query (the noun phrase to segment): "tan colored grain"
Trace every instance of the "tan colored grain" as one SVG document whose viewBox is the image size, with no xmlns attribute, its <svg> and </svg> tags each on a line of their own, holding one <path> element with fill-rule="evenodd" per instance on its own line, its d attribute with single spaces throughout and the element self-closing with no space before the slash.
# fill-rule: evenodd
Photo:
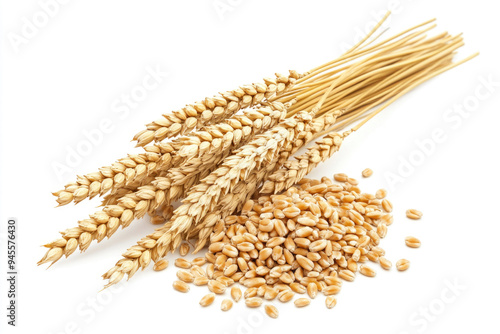
<svg viewBox="0 0 500 334">
<path fill-rule="evenodd" d="M 317 295 L 318 289 L 316 284 L 314 283 L 309 283 L 307 286 L 307 293 L 311 299 L 314 299 Z"/>
<path fill-rule="evenodd" d="M 259 297 L 250 297 L 252 298 L 247 298 L 245 301 L 246 306 L 250 307 L 251 308 L 256 308 L 261 306 L 263 302 L 263 300 Z"/>
<path fill-rule="evenodd" d="M 421 243 L 419 239 L 415 237 L 409 236 L 410 237 L 406 237 L 405 240 L 406 245 L 411 248 L 419 248 L 421 245 Z"/>
<path fill-rule="evenodd" d="M 387 195 L 387 191 L 384 189 L 381 189 L 377 190 L 375 195 L 377 199 L 384 199 Z"/>
<path fill-rule="evenodd" d="M 300 308 L 303 307 L 308 306 L 310 304 L 311 300 L 307 298 L 299 298 L 294 301 L 295 306 Z"/>
<path fill-rule="evenodd" d="M 405 259 L 401 259 L 396 262 L 396 267 L 398 271 L 406 271 L 409 267 L 410 263 L 411 262 Z"/>
<path fill-rule="evenodd" d="M 179 279 L 180 280 L 187 283 L 193 283 L 195 278 L 195 276 L 190 272 L 186 270 L 178 270 L 176 274 Z"/>
<path fill-rule="evenodd" d="M 278 318 L 279 314 L 278 310 L 275 306 L 270 304 L 266 304 L 264 307 L 266 314 L 270 317 L 274 319 Z"/>
<path fill-rule="evenodd" d="M 341 286 L 339 285 L 329 285 L 322 289 L 322 293 L 326 296 L 334 295 L 339 293 L 341 289 Z"/>
<path fill-rule="evenodd" d="M 215 294 L 214 293 L 210 293 L 204 296 L 203 296 L 199 303 L 202 307 L 206 307 L 210 305 L 214 302 L 215 298 Z"/>
<path fill-rule="evenodd" d="M 334 174 L 334 177 L 335 181 L 342 182 L 347 182 L 349 178 L 348 178 L 347 174 L 341 173 L 336 173 L 338 174 Z"/>
<path fill-rule="evenodd" d="M 231 296 L 235 302 L 237 302 L 241 299 L 242 295 L 242 292 L 240 288 L 236 286 L 231 288 Z"/>
<path fill-rule="evenodd" d="M 337 301 L 335 297 L 333 296 L 328 296 L 325 301 L 325 304 L 328 309 L 331 309 L 335 307 L 337 303 Z"/>
<path fill-rule="evenodd" d="M 379 262 L 381 267 L 386 270 L 390 270 L 392 266 L 392 264 L 389 260 L 382 256 L 380 257 L 379 258 Z"/>
<path fill-rule="evenodd" d="M 370 277 L 375 277 L 376 275 L 376 274 L 375 270 L 370 267 L 366 265 L 362 265 L 359 270 L 360 273 L 365 276 Z"/>
<path fill-rule="evenodd" d="M 185 293 L 189 291 L 190 289 L 188 284 L 182 281 L 174 281 L 173 286 L 177 291 Z"/>
<path fill-rule="evenodd" d="M 195 278 L 193 282 L 196 286 L 200 286 L 207 285 L 209 281 L 209 278 L 204 276 L 199 276 L 201 277 L 195 277 Z"/>
<path fill-rule="evenodd" d="M 188 243 L 182 243 L 179 249 L 179 252 L 181 256 L 184 256 L 188 254 L 190 249 L 190 247 Z"/>
<path fill-rule="evenodd" d="M 226 289 L 226 285 L 216 280 L 210 280 L 208 283 L 208 287 L 210 291 L 216 294 L 222 294 L 224 293 Z"/>
<path fill-rule="evenodd" d="M 192 264 L 188 261 L 182 258 L 177 258 L 174 263 L 175 266 L 180 268 L 187 269 L 191 268 Z"/>
<path fill-rule="evenodd" d="M 229 299 L 224 299 L 221 303 L 221 310 L 224 311 L 228 311 L 232 308 L 233 304 L 233 302 Z"/>
<path fill-rule="evenodd" d="M 156 262 L 153 268 L 153 270 L 157 271 L 161 271 L 167 268 L 169 263 L 168 260 L 165 260 L 163 259 Z"/>
<path fill-rule="evenodd" d="M 201 267 L 203 265 L 206 263 L 206 259 L 203 257 L 200 257 L 196 258 L 191 261 L 192 265 L 196 265 Z"/>
<path fill-rule="evenodd" d="M 411 219 L 416 220 L 420 219 L 423 215 L 421 211 L 414 209 L 410 209 L 406 211 L 406 216 Z"/>
<path fill-rule="evenodd" d="M 290 290 L 284 290 L 279 293 L 278 294 L 278 300 L 280 300 L 282 302 L 287 302 L 294 298 L 294 292 L 293 292 Z"/>
<path fill-rule="evenodd" d="M 373 171 L 369 168 L 367 168 L 362 171 L 362 176 L 365 178 L 367 178 L 373 175 Z"/>
</svg>

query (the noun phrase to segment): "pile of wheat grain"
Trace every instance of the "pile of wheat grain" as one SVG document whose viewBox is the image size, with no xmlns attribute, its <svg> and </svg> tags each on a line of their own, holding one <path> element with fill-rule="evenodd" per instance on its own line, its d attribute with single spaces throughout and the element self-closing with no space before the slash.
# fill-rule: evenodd
<svg viewBox="0 0 500 334">
<path fill-rule="evenodd" d="M 78 248 L 83 252 L 95 241 L 100 242 L 112 236 L 119 228 L 125 228 L 148 213 L 152 222 L 161 226 L 122 254 L 122 258 L 103 275 L 109 285 L 117 283 L 125 276 L 132 277 L 138 270 L 146 268 L 152 261 L 158 263 L 167 253 L 179 247 L 183 240 L 193 239 L 196 243 L 196 252 L 208 244 L 210 236 L 218 223 L 239 210 L 258 191 L 278 193 L 298 182 L 311 170 L 338 150 L 343 141 L 363 124 L 402 95 L 423 82 L 471 58 L 453 63 L 452 59 L 457 49 L 463 45 L 462 37 L 444 33 L 429 37 L 425 34 L 434 27 L 431 20 L 380 42 L 375 34 L 383 19 L 368 36 L 340 57 L 302 74 L 291 70 L 288 75 L 277 74 L 273 77 L 207 98 L 170 113 L 151 123 L 134 137 L 142 152 L 130 154 L 95 172 L 81 176 L 54 194 L 60 206 L 104 195 L 102 209 L 79 221 L 75 226 L 62 231 L 59 239 L 45 245 L 49 249 L 38 264 L 55 263 L 64 256 L 68 257 Z M 298 158 L 292 155 L 313 140 L 317 142 Z M 181 204 L 175 211 L 171 205 L 180 200 Z"/>
<path fill-rule="evenodd" d="M 336 296 L 341 290 L 343 281 L 353 282 L 357 272 L 369 277 L 375 277 L 376 271 L 368 262 L 380 265 L 384 270 L 390 270 L 393 264 L 387 259 L 385 250 L 380 247 L 381 239 L 385 238 L 389 226 L 393 223 L 392 204 L 386 197 L 387 192 L 381 188 L 375 195 L 361 192 L 358 181 L 343 174 L 335 174 L 336 183 L 324 176 L 321 180 L 302 179 L 299 184 L 278 195 L 263 195 L 254 200 L 249 200 L 244 204 L 240 215 L 231 215 L 216 223 L 209 237 L 210 245 L 204 257 L 188 261 L 179 257 L 174 264 L 181 269 L 177 273 L 178 280 L 173 283 L 173 287 L 180 292 L 189 292 L 189 283 L 199 286 L 206 285 L 211 292 L 201 299 L 200 306 L 210 306 L 218 295 L 224 295 L 228 288 L 235 303 L 244 296 L 247 307 L 260 307 L 266 300 L 265 311 L 272 318 L 278 317 L 278 308 L 268 302 L 276 299 L 282 302 L 288 302 L 298 295 L 294 302 L 297 307 L 307 306 L 320 293 L 324 295 L 326 307 L 332 308 L 337 304 Z M 406 237 L 406 244 L 415 249 L 420 246 L 420 241 L 414 237 Z M 399 271 L 408 270 L 409 260 L 401 259 L 395 264 Z M 232 306 L 232 300 L 224 299 L 221 305 L 221 310 L 228 311 Z M 189 245 L 183 242 L 179 251 L 182 256 L 188 253 Z M 166 267 L 166 262 L 162 262 L 162 266 L 155 269 L 160 271 Z M 307 293 L 308 298 L 299 297 Z M 242 293 L 240 286 L 247 289 Z"/>
</svg>

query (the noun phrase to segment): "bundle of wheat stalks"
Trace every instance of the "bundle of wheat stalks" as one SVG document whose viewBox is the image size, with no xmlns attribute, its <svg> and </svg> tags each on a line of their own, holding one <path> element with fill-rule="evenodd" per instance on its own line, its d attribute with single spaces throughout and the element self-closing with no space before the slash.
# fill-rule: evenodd
<svg viewBox="0 0 500 334">
<path fill-rule="evenodd" d="M 431 37 L 424 35 L 434 27 L 433 19 L 380 42 L 374 34 L 380 27 L 382 20 L 368 36 L 340 57 L 302 74 L 294 71 L 235 89 L 184 107 L 170 113 L 151 123 L 134 137 L 143 152 L 138 154 L 131 154 L 96 172 L 82 176 L 54 194 L 60 206 L 105 194 L 102 209 L 79 221 L 76 226 L 61 232 L 62 237 L 44 246 L 50 248 L 38 264 L 55 263 L 64 255 L 68 258 L 78 247 L 83 253 L 94 240 L 101 241 L 112 236 L 120 226 L 125 229 L 135 219 L 150 215 L 153 223 L 163 225 L 128 249 L 120 260 L 102 277 L 109 280 L 108 285 L 118 283 L 126 274 L 130 279 L 140 268 L 145 269 L 152 261 L 156 262 L 175 249 L 186 239 L 196 240 L 196 252 L 204 247 L 218 222 L 241 209 L 242 205 L 256 193 L 278 193 L 298 182 L 317 165 L 331 156 L 348 136 L 393 101 L 421 83 L 473 57 L 453 63 L 452 59 L 457 49 L 463 45 L 462 37 L 444 33 Z M 294 153 L 311 141 L 323 136 L 298 157 L 293 157 Z M 172 204 L 180 200 L 182 204 L 173 211 Z M 355 121 L 359 124 L 349 129 Z"/>
</svg>

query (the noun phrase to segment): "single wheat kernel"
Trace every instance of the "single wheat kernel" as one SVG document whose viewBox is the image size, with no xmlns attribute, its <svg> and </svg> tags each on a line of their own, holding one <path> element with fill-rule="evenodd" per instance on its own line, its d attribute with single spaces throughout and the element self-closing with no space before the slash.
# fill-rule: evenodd
<svg viewBox="0 0 500 334">
<path fill-rule="evenodd" d="M 347 182 L 352 185 L 355 186 L 359 184 L 359 183 L 356 179 L 352 178 L 348 178 Z"/>
<path fill-rule="evenodd" d="M 408 269 L 411 262 L 405 259 L 401 259 L 396 262 L 396 267 L 398 271 L 404 271 Z"/>
<path fill-rule="evenodd" d="M 362 175 L 365 179 L 366 178 L 370 177 L 373 173 L 372 169 L 368 168 L 367 168 L 362 171 Z"/>
<path fill-rule="evenodd" d="M 242 295 L 242 292 L 240 288 L 236 286 L 235 286 L 231 288 L 231 296 L 235 302 L 237 302 L 241 299 Z M 252 204 L 253 206 L 253 203 Z"/>
<path fill-rule="evenodd" d="M 340 270 L 338 274 L 339 277 L 347 281 L 351 281 L 350 282 L 354 281 L 355 277 L 355 275 L 352 271 L 348 270 Z"/>
<path fill-rule="evenodd" d="M 334 174 L 334 180 L 340 182 L 347 182 L 348 180 L 348 176 L 346 174 L 342 173 L 336 173 L 338 174 Z"/>
<path fill-rule="evenodd" d="M 329 285 L 322 289 L 322 293 L 326 296 L 334 295 L 339 293 L 341 289 L 341 286 L 339 285 Z"/>
<path fill-rule="evenodd" d="M 405 242 L 408 247 L 414 248 L 418 248 L 422 245 L 421 244 L 420 240 L 414 237 L 410 236 L 405 238 Z"/>
<path fill-rule="evenodd" d="M 268 300 L 272 300 L 276 298 L 278 294 L 278 290 L 274 288 L 268 287 L 267 286 L 264 295 L 264 299 Z"/>
<path fill-rule="evenodd" d="M 177 258 L 174 263 L 175 266 L 180 268 L 187 269 L 191 268 L 192 264 L 188 261 L 182 258 Z"/>
<path fill-rule="evenodd" d="M 195 277 L 202 277 L 206 276 L 206 274 L 204 270 L 199 266 L 197 265 L 193 265 L 190 270 L 190 271 Z"/>
<path fill-rule="evenodd" d="M 202 266 L 206 263 L 206 259 L 203 257 L 200 257 L 196 258 L 191 261 L 192 265 L 196 265 L 201 267 Z"/>
<path fill-rule="evenodd" d="M 226 285 L 218 281 L 214 280 L 210 280 L 208 283 L 208 287 L 210 291 L 215 293 L 218 294 L 222 294 L 224 293 L 226 289 Z"/>
<path fill-rule="evenodd" d="M 316 284 L 312 282 L 307 285 L 307 293 L 311 299 L 314 299 L 317 295 L 318 289 Z"/>
<path fill-rule="evenodd" d="M 174 289 L 175 289 L 180 292 L 187 293 L 190 289 L 189 285 L 186 283 L 182 281 L 176 280 L 178 281 L 174 281 L 173 284 Z"/>
<path fill-rule="evenodd" d="M 151 217 L 151 221 L 150 219 L 151 224 L 155 225 L 164 224 L 165 222 L 165 218 L 161 216 L 155 216 Z"/>
<path fill-rule="evenodd" d="M 417 220 L 421 218 L 423 215 L 424 214 L 420 211 L 415 209 L 410 209 L 406 211 L 406 216 L 411 219 Z"/>
<path fill-rule="evenodd" d="M 302 284 L 295 282 L 289 285 L 293 292 L 297 293 L 302 294 L 306 293 L 307 289 Z"/>
<path fill-rule="evenodd" d="M 369 277 L 374 277 L 376 274 L 375 270 L 370 267 L 366 265 L 362 265 L 359 270 L 362 275 Z"/>
<path fill-rule="evenodd" d="M 263 300 L 259 297 L 252 297 L 245 300 L 246 307 L 247 306 L 251 308 L 256 308 L 262 305 Z"/>
<path fill-rule="evenodd" d="M 282 302 L 287 302 L 291 300 L 294 296 L 294 292 L 293 292 L 290 290 L 282 290 L 278 295 L 278 300 L 280 300 Z"/>
<path fill-rule="evenodd" d="M 245 299 L 257 296 L 257 292 L 258 288 L 254 287 L 252 287 L 247 289 L 246 289 L 244 293 L 244 297 Z"/>
<path fill-rule="evenodd" d="M 379 262 L 381 267 L 386 270 L 390 270 L 392 266 L 392 264 L 389 260 L 382 256 L 380 257 L 379 258 Z"/>
<path fill-rule="evenodd" d="M 325 301 L 325 304 L 328 309 L 331 309 L 336 306 L 337 302 L 336 298 L 333 296 L 328 296 Z"/>
<path fill-rule="evenodd" d="M 189 244 L 185 242 L 186 243 L 182 243 L 179 250 L 180 255 L 183 256 L 187 255 L 190 249 L 190 248 Z"/>
<path fill-rule="evenodd" d="M 154 265 L 153 270 L 156 271 L 161 271 L 167 268 L 169 263 L 168 260 L 165 260 L 164 259 L 157 261 Z"/>
<path fill-rule="evenodd" d="M 298 298 L 298 299 L 294 301 L 295 306 L 298 307 L 304 307 L 309 305 L 311 300 L 307 298 Z"/>
<path fill-rule="evenodd" d="M 387 195 L 387 191 L 384 189 L 381 189 L 377 190 L 377 191 L 375 195 L 377 199 L 384 199 Z"/>
<path fill-rule="evenodd" d="M 210 293 L 202 297 L 202 298 L 199 303 L 201 306 L 206 307 L 210 305 L 214 302 L 215 298 L 215 294 L 214 293 Z"/>
<path fill-rule="evenodd" d="M 199 276 L 201 277 L 196 277 L 193 282 L 195 284 L 193 285 L 200 286 L 207 285 L 209 281 L 209 278 L 205 276 Z"/>
<path fill-rule="evenodd" d="M 275 319 L 277 318 L 279 314 L 278 310 L 275 306 L 270 304 L 266 304 L 264 308 L 267 315 L 272 318 Z"/>
<path fill-rule="evenodd" d="M 229 299 L 224 299 L 221 304 L 221 310 L 223 311 L 227 311 L 231 309 L 233 305 L 233 302 Z"/>
<path fill-rule="evenodd" d="M 176 274 L 178 278 L 182 281 L 187 283 L 191 283 L 194 282 L 195 276 L 190 272 L 186 270 L 178 270 Z"/>
<path fill-rule="evenodd" d="M 382 206 L 384 210 L 384 211 L 388 212 L 392 212 L 393 208 L 393 207 L 392 203 L 388 200 L 387 199 L 383 199 L 381 205 L 382 203 Z"/>
</svg>

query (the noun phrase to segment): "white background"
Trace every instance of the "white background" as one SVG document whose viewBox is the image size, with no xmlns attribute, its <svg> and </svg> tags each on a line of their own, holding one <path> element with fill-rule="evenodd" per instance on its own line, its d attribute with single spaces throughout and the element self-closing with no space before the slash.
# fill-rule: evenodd
<svg viewBox="0 0 500 334">
<path fill-rule="evenodd" d="M 464 33 L 466 45 L 459 53 L 458 59 L 480 50 L 481 56 L 420 86 L 379 115 L 347 140 L 339 153 L 312 173 L 313 178 L 344 171 L 357 178 L 366 166 L 375 170 L 374 176 L 361 182 L 362 190 L 371 191 L 386 187 L 395 206 L 395 221 L 382 245 L 393 262 L 403 257 L 411 260 L 410 270 L 404 273 L 378 271 L 377 278 L 358 277 L 354 283 L 345 283 L 335 309 L 327 310 L 321 295 L 304 310 L 278 303 L 280 319 L 262 318 L 262 314 L 239 303 L 228 313 L 220 312 L 220 296 L 211 308 L 203 309 L 197 303 L 207 289 L 194 287 L 186 296 L 173 290 L 174 266 L 160 273 L 149 270 L 139 273 L 119 291 L 107 292 L 93 303 L 103 283 L 99 276 L 112 266 L 126 248 L 155 227 L 142 220 L 98 245 L 92 244 L 86 254 L 76 254 L 46 270 L 35 263 L 45 252 L 39 245 L 58 237 L 58 231 L 73 226 L 95 210 L 98 199 L 55 209 L 53 192 L 76 175 L 93 171 L 134 150 L 130 138 L 146 124 L 164 113 L 200 99 L 290 69 L 305 71 L 334 58 L 388 8 L 390 0 L 342 1 L 271 1 L 221 0 L 231 8 L 220 16 L 212 0 L 184 1 L 71 1 L 61 6 L 48 22 L 16 49 L 8 38 L 21 33 L 26 17 L 30 22 L 41 10 L 38 0 L 1 1 L 2 26 L 1 113 L 1 230 L 4 242 L 8 216 L 19 219 L 19 269 L 18 328 L 6 327 L 5 244 L 1 245 L 2 290 L 0 294 L 2 333 L 80 333 L 200 331 L 207 333 L 284 333 L 312 331 L 341 331 L 383 333 L 497 332 L 500 294 L 496 256 L 500 227 L 498 213 L 500 179 L 498 171 L 500 54 L 497 37 L 500 25 L 493 1 L 465 1 L 399 0 L 387 36 L 434 17 L 438 18 L 436 32 Z M 112 128 L 82 161 L 60 176 L 54 170 L 54 163 L 64 164 L 69 151 L 87 139 L 83 132 L 98 129 L 102 120 L 109 120 Z M 146 77 L 148 67 L 169 73 L 130 113 L 116 112 L 122 94 L 129 94 Z M 423 156 L 415 142 L 428 140 L 436 129 L 441 129 L 446 137 L 393 187 L 387 179 L 388 173 L 397 173 L 402 160 Z M 472 110 L 465 118 L 445 120 L 449 109 L 466 105 Z M 409 221 L 403 214 L 411 206 L 425 212 L 421 221 Z M 411 234 L 423 240 L 421 249 L 407 249 L 403 238 Z M 487 92 L 481 80 L 497 82 L 488 96 L 478 99 L 474 94 Z M 449 283 L 461 285 L 456 295 L 447 290 Z M 443 303 L 441 293 L 454 300 Z M 420 312 L 430 309 L 427 320 Z"/>
</svg>

